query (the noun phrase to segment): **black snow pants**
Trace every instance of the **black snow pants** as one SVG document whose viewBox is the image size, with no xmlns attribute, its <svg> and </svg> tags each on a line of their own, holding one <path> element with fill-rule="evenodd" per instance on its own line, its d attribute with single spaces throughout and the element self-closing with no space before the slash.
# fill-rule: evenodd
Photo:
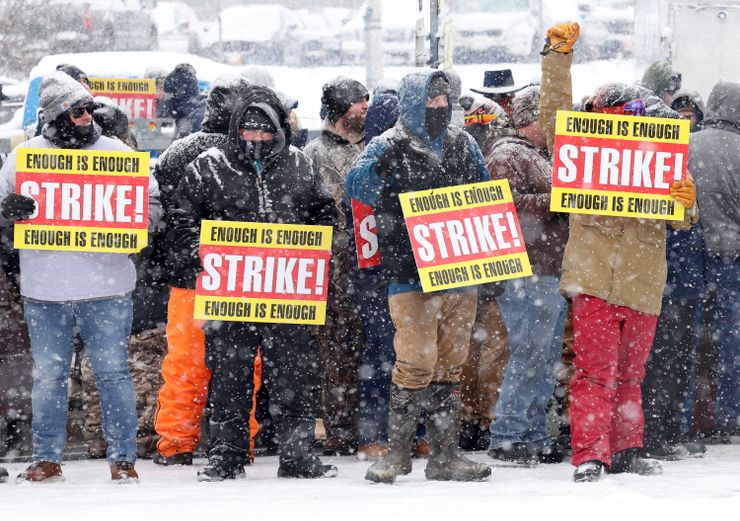
<svg viewBox="0 0 740 521">
<path fill-rule="evenodd" d="M 245 465 L 248 461 L 249 435 L 248 421 L 252 405 L 254 360 L 260 346 L 262 359 L 262 385 L 269 395 L 270 411 L 278 439 L 281 462 L 306 458 L 312 451 L 315 421 L 320 403 L 320 383 L 318 363 L 318 350 L 307 326 L 278 324 L 257 324 L 233 322 L 210 322 L 205 325 L 206 339 L 206 365 L 212 372 L 209 400 L 211 411 L 209 426 L 209 458 L 223 458 L 233 464 Z"/>
</svg>

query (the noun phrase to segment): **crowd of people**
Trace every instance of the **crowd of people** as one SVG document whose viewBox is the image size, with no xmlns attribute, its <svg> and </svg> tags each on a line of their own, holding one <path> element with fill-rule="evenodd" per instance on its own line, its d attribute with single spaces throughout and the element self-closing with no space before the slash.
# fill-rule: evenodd
<svg viewBox="0 0 740 521">
<path fill-rule="evenodd" d="M 575 482 L 598 481 L 604 473 L 661 474 L 660 461 L 702 456 L 708 443 L 730 443 L 740 426 L 740 84 L 718 82 L 705 105 L 696 92 L 682 90 L 681 75 L 664 61 L 650 65 L 639 84 L 607 83 L 582 100 L 573 100 L 570 70 L 579 34 L 578 24 L 560 24 L 548 29 L 540 84 L 516 85 L 510 70 L 486 71 L 483 86 L 464 92 L 455 72 L 417 68 L 398 81 L 382 80 L 371 93 L 357 80 L 340 76 L 322 87 L 322 134 L 308 144 L 295 112 L 296 101 L 275 89 L 272 79 L 254 68 L 242 77 L 216 82 L 206 97 L 199 93 L 196 70 L 184 63 L 169 73 L 151 71 L 163 89 L 161 109 L 176 120 L 175 140 L 153 165 L 149 180 L 149 248 L 140 255 L 20 250 L 19 286 L 33 359 L 33 463 L 16 479 L 40 483 L 63 479 L 61 464 L 67 435 L 68 381 L 75 353 L 86 353 L 85 381 L 95 381 L 98 392 L 85 392 L 90 453 L 107 459 L 113 481 L 135 482 L 137 454 L 164 466 L 192 465 L 207 409 L 207 465 L 196 472 L 199 482 L 242 478 L 256 451 L 277 452 L 279 478 L 336 477 L 338 467 L 323 462 L 318 455 L 353 455 L 371 462 L 365 479 L 387 484 L 412 471 L 413 456 L 425 456 L 427 480 L 482 481 L 491 476 L 491 466 L 468 459 L 463 452 L 487 450 L 492 463 L 527 466 L 572 461 Z M 691 120 L 688 175 L 670 187 L 671 197 L 685 209 L 683 222 L 550 211 L 556 112 L 562 110 Z M 202 269 L 199 245 L 202 220 L 325 225 L 334 227 L 326 324 L 320 326 L 194 320 L 196 280 Z M 484 285 L 432 292 L 423 292 L 398 194 L 492 180 L 508 180 L 534 275 Z M 41 82 L 39 135 L 19 146 L 30 148 L 129 151 L 136 147 L 116 105 L 92 98 L 83 71 L 67 64 Z M 16 191 L 16 150 L 0 170 L 0 224 L 9 226 L 34 214 L 37 201 Z M 354 201 L 373 207 L 381 265 L 359 269 L 352 211 Z M 317 441 L 316 418 L 323 420 L 326 437 Z M 14 284 L 14 273 L 7 273 L 2 286 Z"/>
</svg>

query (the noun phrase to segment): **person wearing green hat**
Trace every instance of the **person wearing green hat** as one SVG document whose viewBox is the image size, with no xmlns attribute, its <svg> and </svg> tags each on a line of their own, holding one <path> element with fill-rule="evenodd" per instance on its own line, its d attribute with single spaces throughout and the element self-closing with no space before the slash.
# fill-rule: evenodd
<svg viewBox="0 0 740 521">
<path fill-rule="evenodd" d="M 674 95 L 681 87 L 682 82 L 681 73 L 675 71 L 669 63 L 665 61 L 658 61 L 651 64 L 646 70 L 641 81 L 642 86 L 650 90 L 663 100 L 666 105 L 670 106 Z"/>
</svg>

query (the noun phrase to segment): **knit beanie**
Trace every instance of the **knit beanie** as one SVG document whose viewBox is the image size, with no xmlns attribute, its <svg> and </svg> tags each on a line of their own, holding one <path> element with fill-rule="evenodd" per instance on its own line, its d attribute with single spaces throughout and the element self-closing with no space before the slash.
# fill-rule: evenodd
<svg viewBox="0 0 740 521">
<path fill-rule="evenodd" d="M 45 120 L 49 122 L 53 121 L 61 115 L 71 109 L 84 104 L 93 102 L 93 97 L 83 86 L 66 73 L 59 71 L 55 71 L 43 79 L 40 88 L 40 104 L 43 111 Z"/>
<path fill-rule="evenodd" d="M 646 70 L 641 81 L 643 86 L 658 95 L 662 95 L 668 88 L 670 80 L 679 74 L 671 67 L 670 64 L 664 61 L 653 62 Z"/>
<path fill-rule="evenodd" d="M 444 95 L 449 97 L 451 93 L 451 87 L 449 82 L 446 76 L 438 75 L 431 80 L 429 87 L 428 98 L 433 99 L 439 96 Z"/>
<path fill-rule="evenodd" d="M 240 128 L 249 130 L 276 133 L 277 129 L 272 119 L 262 109 L 255 106 L 250 106 L 244 113 L 241 119 Z"/>
<path fill-rule="evenodd" d="M 538 120 L 540 116 L 540 86 L 530 86 L 518 92 L 514 98 L 512 105 L 512 126 L 516 129 L 522 128 Z"/>
<path fill-rule="evenodd" d="M 176 66 L 173 71 L 166 76 L 164 83 L 164 92 L 172 95 L 173 98 L 180 100 L 197 96 L 198 92 L 198 82 L 195 69 L 191 64 L 184 63 Z"/>
<path fill-rule="evenodd" d="M 340 76 L 330 81 L 324 85 L 321 99 L 322 107 L 322 111 L 328 119 L 330 123 L 335 124 L 349 109 L 353 104 L 363 99 L 369 100 L 369 93 L 363 84 L 356 80 L 346 77 Z"/>
<path fill-rule="evenodd" d="M 86 80 L 89 78 L 80 68 L 70 64 L 59 64 L 56 68 L 57 71 L 60 71 L 72 77 L 75 81 Z"/>
</svg>

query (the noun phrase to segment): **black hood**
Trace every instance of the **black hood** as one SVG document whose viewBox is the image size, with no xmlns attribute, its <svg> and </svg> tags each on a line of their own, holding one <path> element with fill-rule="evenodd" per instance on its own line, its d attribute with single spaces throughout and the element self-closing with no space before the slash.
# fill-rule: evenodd
<svg viewBox="0 0 740 521">
<path fill-rule="evenodd" d="M 211 133 L 228 134 L 229 130 L 229 123 L 235 106 L 247 91 L 249 84 L 245 79 L 237 79 L 223 84 L 215 85 L 210 92 L 206 100 L 206 109 L 202 129 L 205 132 Z"/>
<path fill-rule="evenodd" d="M 719 82 L 712 90 L 707 101 L 705 117 L 705 125 L 710 126 L 723 123 L 728 124 L 740 130 L 740 83 Z"/>
<path fill-rule="evenodd" d="M 290 125 L 288 115 L 276 94 L 270 89 L 265 87 L 250 85 L 244 91 L 235 105 L 230 119 L 228 136 L 229 152 L 232 158 L 240 161 L 243 160 L 239 144 L 239 129 L 242 118 L 249 107 L 257 107 L 269 116 L 278 131 L 275 139 L 276 144 L 272 151 L 271 157 L 278 155 L 289 146 L 291 135 Z"/>
</svg>

